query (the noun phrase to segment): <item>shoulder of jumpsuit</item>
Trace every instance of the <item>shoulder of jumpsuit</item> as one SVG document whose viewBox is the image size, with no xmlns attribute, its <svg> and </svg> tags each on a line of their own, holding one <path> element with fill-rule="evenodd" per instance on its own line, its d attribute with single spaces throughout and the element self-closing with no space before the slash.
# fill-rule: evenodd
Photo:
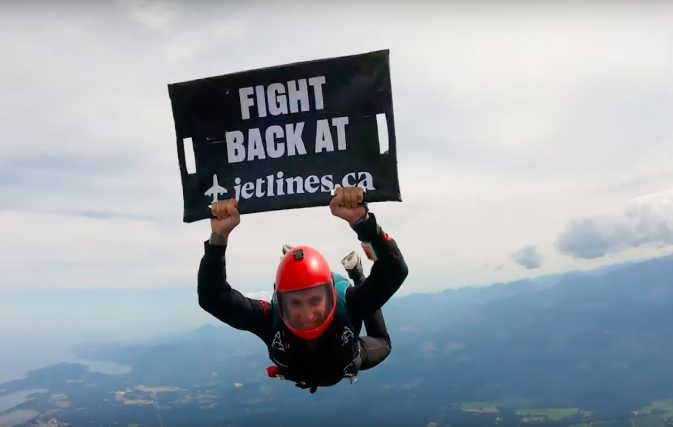
<svg viewBox="0 0 673 427">
<path fill-rule="evenodd" d="M 272 312 L 272 327 L 273 329 L 277 329 L 280 325 L 281 320 L 280 315 L 277 304 L 275 292 L 271 300 Z"/>
<path fill-rule="evenodd" d="M 347 278 L 337 273 L 332 272 L 332 274 L 336 290 L 337 298 L 337 313 L 346 318 L 349 323 L 350 321 L 350 315 L 347 304 L 346 295 L 349 288 L 354 286 L 349 282 Z"/>
<path fill-rule="evenodd" d="M 333 279 L 337 293 L 337 297 L 339 301 L 343 302 L 345 305 L 345 299 L 346 289 L 351 286 L 352 286 L 346 277 L 337 273 L 332 272 Z"/>
</svg>

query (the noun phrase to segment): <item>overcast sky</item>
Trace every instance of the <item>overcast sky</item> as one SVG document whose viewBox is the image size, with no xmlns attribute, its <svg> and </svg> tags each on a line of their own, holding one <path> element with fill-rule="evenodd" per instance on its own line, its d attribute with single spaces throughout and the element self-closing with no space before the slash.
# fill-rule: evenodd
<svg viewBox="0 0 673 427">
<path fill-rule="evenodd" d="M 467 5 L 372 3 L 369 8 L 349 2 L 247 2 L 128 1 L 115 2 L 4 2 L 0 8 L 0 94 L 0 287 L 92 288 L 193 287 L 209 223 L 182 224 L 182 200 L 168 83 L 311 59 L 390 49 L 402 201 L 371 206 L 385 230 L 396 239 L 410 267 L 405 293 L 509 280 L 667 253 L 673 243 L 673 2 L 616 2 L 614 6 L 588 6 L 581 2 L 549 2 L 550 6 L 534 6 L 534 2 Z M 284 213 L 246 215 L 231 237 L 228 261 L 231 284 L 246 293 L 270 289 L 283 243 L 315 245 L 340 269 L 339 259 L 360 246 L 351 230 L 325 207 L 293 211 L 281 222 Z"/>
</svg>

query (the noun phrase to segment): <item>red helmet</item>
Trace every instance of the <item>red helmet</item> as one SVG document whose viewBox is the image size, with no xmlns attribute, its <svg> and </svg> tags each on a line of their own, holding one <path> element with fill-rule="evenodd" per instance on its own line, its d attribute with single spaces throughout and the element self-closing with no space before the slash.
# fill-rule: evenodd
<svg viewBox="0 0 673 427">
<path fill-rule="evenodd" d="M 305 246 L 297 246 L 288 251 L 282 259 L 278 267 L 276 275 L 274 298 L 281 318 L 285 324 L 294 334 L 303 339 L 310 340 L 317 338 L 328 328 L 334 316 L 336 305 L 336 290 L 334 285 L 330 268 L 325 258 L 315 249 Z"/>
</svg>

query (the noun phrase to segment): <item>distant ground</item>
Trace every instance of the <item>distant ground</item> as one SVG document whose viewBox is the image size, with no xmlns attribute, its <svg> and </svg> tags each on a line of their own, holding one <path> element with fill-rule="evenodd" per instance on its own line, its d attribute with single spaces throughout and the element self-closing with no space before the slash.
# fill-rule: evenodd
<svg viewBox="0 0 673 427">
<path fill-rule="evenodd" d="M 229 425 L 234 426 L 274 426 L 280 418 L 285 400 L 275 394 L 280 390 L 265 386 L 265 380 L 250 385 L 217 381 L 215 375 L 211 381 L 189 387 L 171 385 L 168 379 L 165 386 L 149 386 L 134 383 L 138 380 L 133 374 L 117 375 L 92 374 L 80 365 L 61 364 L 32 373 L 27 379 L 2 385 L 5 395 L 27 388 L 33 389 L 26 402 L 0 415 L 0 427 L 36 426 L 51 427 L 96 425 L 147 426 Z M 427 408 L 420 399 L 409 398 L 408 404 L 386 402 L 384 394 L 352 408 L 360 419 L 347 425 L 413 425 L 432 426 L 521 426 L 620 427 L 660 427 L 673 426 L 673 398 L 654 402 L 625 418 L 598 421 L 594 419 L 591 411 L 579 408 L 519 408 L 496 402 L 449 402 L 441 407 Z M 322 398 L 316 408 L 291 412 L 295 419 L 285 421 L 294 425 L 310 425 L 309 420 L 324 410 L 322 425 L 344 425 L 349 415 L 344 413 L 344 402 L 326 405 Z M 43 383 L 44 388 L 33 388 Z M 299 412 L 305 412 L 305 420 Z"/>
<path fill-rule="evenodd" d="M 393 354 L 380 367 L 362 374 L 353 386 L 346 382 L 312 395 L 287 383 L 265 377 L 265 369 L 270 363 L 258 338 L 227 327 L 204 326 L 188 334 L 150 343 L 89 345 L 77 349 L 79 357 L 118 364 L 131 368 L 114 375 L 90 371 L 83 365 L 65 363 L 30 372 L 25 378 L 0 384 L 0 427 L 123 426 L 260 426 L 395 426 L 602 427 L 673 427 L 673 372 L 670 355 L 673 347 L 673 258 L 663 258 L 596 273 L 565 275 L 552 285 L 523 281 L 484 288 L 413 296 L 393 301 L 383 310 L 393 338 Z M 2 404 L 13 399 L 12 408 L 1 412 Z"/>
</svg>

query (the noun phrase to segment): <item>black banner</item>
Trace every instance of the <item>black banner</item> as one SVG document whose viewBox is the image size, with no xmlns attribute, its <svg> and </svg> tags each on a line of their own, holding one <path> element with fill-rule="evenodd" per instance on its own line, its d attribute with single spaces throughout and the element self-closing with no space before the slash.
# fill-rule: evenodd
<svg viewBox="0 0 673 427">
<path fill-rule="evenodd" d="M 184 199 L 184 223 L 211 218 L 210 206 L 214 201 L 235 197 L 238 201 L 241 214 L 329 205 L 332 190 L 338 186 L 362 186 L 368 202 L 401 201 L 397 167 L 396 145 L 388 49 L 364 54 L 303 62 L 248 71 L 167 85 L 172 105 Z M 191 139 L 196 171 L 187 171 L 185 145 Z M 387 149 L 379 140 L 379 125 L 382 121 L 387 128 Z"/>
</svg>

